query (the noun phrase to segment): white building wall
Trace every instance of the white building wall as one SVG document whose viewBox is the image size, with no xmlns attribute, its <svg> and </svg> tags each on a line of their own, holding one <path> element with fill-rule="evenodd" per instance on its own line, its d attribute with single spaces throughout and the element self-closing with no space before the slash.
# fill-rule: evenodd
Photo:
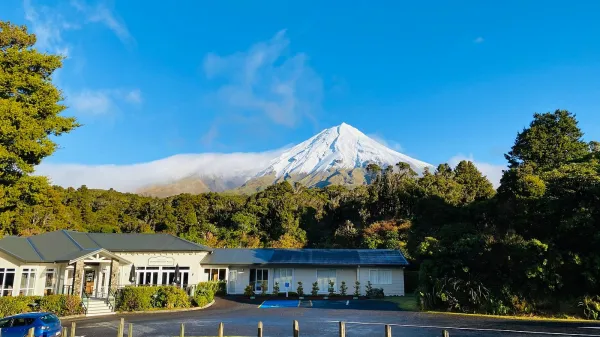
<svg viewBox="0 0 600 337">
<path fill-rule="evenodd" d="M 380 269 L 391 270 L 392 274 L 392 280 L 391 284 L 378 284 L 372 283 L 373 288 L 382 288 L 386 296 L 405 296 L 404 283 L 404 268 L 393 268 L 361 267 L 359 271 L 361 287 L 361 295 L 365 295 L 365 290 L 368 283 L 369 279 L 370 270 L 376 270 Z"/>
<path fill-rule="evenodd" d="M 33 269 L 35 272 L 35 278 L 33 295 L 43 295 L 46 281 L 46 270 L 50 268 L 54 268 L 56 272 L 57 282 L 54 291 L 59 293 L 60 289 L 60 282 L 57 281 L 60 277 L 61 268 L 63 264 L 56 263 L 36 264 L 22 264 L 17 260 L 11 256 L 0 251 L 0 268 L 6 268 L 15 269 L 15 277 L 12 292 L 12 296 L 18 296 L 21 290 L 21 280 L 24 269 Z"/>
<path fill-rule="evenodd" d="M 149 266 L 156 267 L 160 266 L 165 267 L 175 267 L 178 263 L 180 267 L 189 267 L 189 280 L 188 282 L 190 285 L 199 283 L 204 275 L 203 270 L 200 265 L 201 260 L 207 255 L 207 252 L 164 253 L 156 252 L 151 253 L 143 252 L 129 252 L 125 253 L 119 252 L 114 254 L 129 261 L 137 267 L 147 267 Z M 133 284 L 129 280 L 129 276 L 131 269 L 131 265 L 120 265 L 118 285 L 129 285 Z M 157 260 L 165 260 L 162 262 Z"/>
</svg>

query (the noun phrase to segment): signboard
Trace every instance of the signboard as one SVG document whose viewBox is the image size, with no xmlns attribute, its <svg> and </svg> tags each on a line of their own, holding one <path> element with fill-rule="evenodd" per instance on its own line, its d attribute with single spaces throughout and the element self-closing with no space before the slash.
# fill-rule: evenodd
<svg viewBox="0 0 600 337">
<path fill-rule="evenodd" d="M 156 257 L 152 257 L 148 259 L 148 266 L 173 266 L 174 264 L 174 259 L 170 257 L 162 256 L 158 256 Z"/>
<path fill-rule="evenodd" d="M 289 288 L 290 287 L 290 283 L 286 282 L 285 284 L 285 288 Z"/>
</svg>

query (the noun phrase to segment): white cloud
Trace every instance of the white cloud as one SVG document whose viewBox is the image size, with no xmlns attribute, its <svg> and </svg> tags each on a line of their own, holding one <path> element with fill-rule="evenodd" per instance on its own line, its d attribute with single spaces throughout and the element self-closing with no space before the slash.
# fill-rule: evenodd
<svg viewBox="0 0 600 337">
<path fill-rule="evenodd" d="M 36 47 L 44 51 L 59 54 L 65 56 L 69 56 L 71 46 L 65 42 L 62 37 L 62 31 L 79 28 L 77 24 L 70 23 L 65 20 L 62 15 L 48 7 L 41 7 L 37 9 L 33 6 L 30 0 L 24 0 L 23 5 L 25 12 L 25 18 L 30 24 L 31 31 L 35 34 L 37 39 L 36 43 Z"/>
<path fill-rule="evenodd" d="M 247 179 L 253 176 L 268 165 L 269 161 L 278 156 L 284 150 L 278 150 L 260 153 L 239 153 L 225 154 L 215 153 L 178 155 L 155 161 L 146 163 L 126 165 L 91 165 L 69 164 L 49 164 L 43 163 L 36 168 L 35 174 L 49 177 L 52 183 L 65 187 L 78 187 L 84 184 L 90 188 L 98 188 L 105 189 L 112 188 L 125 192 L 134 192 L 145 186 L 172 182 L 195 175 L 216 176 L 225 179 Z"/>
<path fill-rule="evenodd" d="M 208 79 L 215 80 L 224 80 L 224 84 L 220 86 L 213 96 L 221 109 L 224 110 L 259 113 L 278 124 L 293 128 L 303 118 L 309 118 L 320 109 L 322 94 L 322 80 L 308 64 L 306 55 L 302 53 L 287 55 L 290 40 L 286 37 L 286 33 L 283 29 L 271 39 L 251 46 L 249 50 L 224 56 L 220 56 L 213 53 L 206 55 L 204 62 L 204 70 Z"/>
<path fill-rule="evenodd" d="M 120 89 L 106 90 L 95 90 L 85 89 L 67 96 L 67 104 L 79 114 L 96 115 L 105 115 L 117 110 L 117 105 L 122 101 L 132 104 L 140 104 L 142 101 L 142 96 L 141 91 L 137 89 L 126 91 Z"/>
<path fill-rule="evenodd" d="M 471 161 L 488 179 L 494 186 L 495 188 L 499 187 L 501 178 L 504 170 L 507 168 L 505 165 L 499 165 L 480 162 L 474 160 L 472 155 L 468 156 L 469 157 L 460 154 L 451 158 L 448 162 L 452 167 L 456 166 L 459 162 L 464 160 Z"/>
<path fill-rule="evenodd" d="M 68 102 L 75 111 L 79 113 L 95 115 L 100 115 L 108 113 L 114 105 L 111 97 L 107 92 L 101 91 L 84 90 L 79 92 L 73 96 L 68 98 Z"/>
<path fill-rule="evenodd" d="M 125 96 L 125 100 L 132 103 L 136 103 L 137 104 L 142 103 L 142 97 L 141 90 L 137 89 L 136 89 L 129 91 Z"/>
<path fill-rule="evenodd" d="M 389 148 L 399 152 L 402 151 L 402 147 L 400 143 L 393 141 L 387 140 L 377 133 L 373 133 L 375 134 L 368 134 L 367 136 L 371 138 L 381 144 Z"/>
<path fill-rule="evenodd" d="M 136 43 L 133 37 L 130 33 L 124 21 L 118 17 L 116 13 L 109 9 L 105 3 L 98 3 L 95 7 L 88 6 L 85 2 L 75 0 L 71 1 L 71 5 L 86 16 L 87 21 L 95 23 L 99 23 L 103 24 L 108 28 L 115 33 L 115 34 L 123 43 L 128 44 Z"/>
<path fill-rule="evenodd" d="M 485 39 L 482 37 L 480 36 L 476 38 L 473 41 L 474 43 L 479 44 L 485 42 Z"/>
</svg>

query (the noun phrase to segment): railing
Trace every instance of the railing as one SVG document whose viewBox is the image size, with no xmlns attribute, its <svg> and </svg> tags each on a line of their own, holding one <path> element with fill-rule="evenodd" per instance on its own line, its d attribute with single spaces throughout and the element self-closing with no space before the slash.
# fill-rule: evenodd
<svg viewBox="0 0 600 337">
<path fill-rule="evenodd" d="M 87 293 L 83 292 L 82 295 L 82 304 L 84 312 L 84 314 L 87 314 L 89 306 L 89 296 Z"/>
<path fill-rule="evenodd" d="M 108 295 L 106 298 L 106 303 L 112 311 L 115 311 L 116 310 L 117 302 L 118 290 L 114 290 L 110 288 L 108 290 Z"/>
<path fill-rule="evenodd" d="M 72 290 L 73 286 L 71 285 L 63 285 L 62 290 L 62 294 L 71 294 L 72 292 Z"/>
</svg>

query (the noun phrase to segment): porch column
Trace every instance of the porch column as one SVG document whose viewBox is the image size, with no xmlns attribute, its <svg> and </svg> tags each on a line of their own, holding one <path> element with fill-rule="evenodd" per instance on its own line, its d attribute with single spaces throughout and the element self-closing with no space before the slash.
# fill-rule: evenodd
<svg viewBox="0 0 600 337">
<path fill-rule="evenodd" d="M 85 261 L 81 260 L 75 263 L 74 270 L 73 289 L 72 287 L 71 292 L 73 295 L 81 296 L 82 294 L 83 283 L 84 273 L 84 262 Z"/>
<path fill-rule="evenodd" d="M 119 266 L 119 261 L 112 259 L 111 260 L 110 269 L 109 290 L 116 291 L 116 290 L 118 286 Z"/>
</svg>

